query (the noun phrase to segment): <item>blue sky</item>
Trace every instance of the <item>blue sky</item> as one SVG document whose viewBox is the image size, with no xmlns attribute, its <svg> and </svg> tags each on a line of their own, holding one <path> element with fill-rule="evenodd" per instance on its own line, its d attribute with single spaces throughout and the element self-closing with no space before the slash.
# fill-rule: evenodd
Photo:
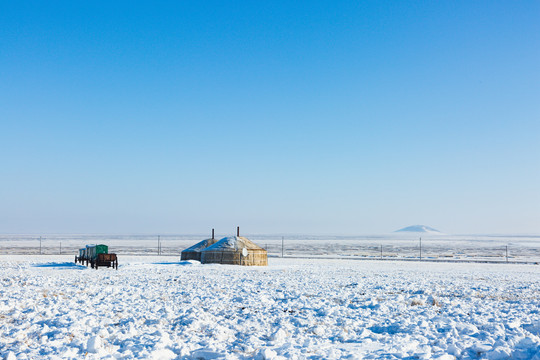
<svg viewBox="0 0 540 360">
<path fill-rule="evenodd" d="M 360 2 L 142 2 L 0 2 L 0 233 L 205 233 L 214 226 L 220 233 L 239 225 L 248 233 L 364 234 L 388 232 L 412 224 L 427 224 L 448 233 L 540 233 L 540 3 L 536 1 Z"/>
</svg>

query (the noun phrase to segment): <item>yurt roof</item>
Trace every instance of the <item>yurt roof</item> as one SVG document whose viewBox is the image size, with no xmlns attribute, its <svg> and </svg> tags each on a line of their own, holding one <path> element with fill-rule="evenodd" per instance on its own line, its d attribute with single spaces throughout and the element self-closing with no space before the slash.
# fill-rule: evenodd
<svg viewBox="0 0 540 360">
<path fill-rule="evenodd" d="M 210 246 L 202 251 L 241 251 L 244 247 L 248 250 L 264 250 L 250 240 L 244 237 L 238 236 L 233 236 L 231 237 L 227 237 L 223 238 L 214 244 Z"/>
<path fill-rule="evenodd" d="M 201 241 L 182 251 L 183 252 L 198 252 L 203 250 L 214 244 L 219 240 L 216 239 L 210 238 Z"/>
</svg>

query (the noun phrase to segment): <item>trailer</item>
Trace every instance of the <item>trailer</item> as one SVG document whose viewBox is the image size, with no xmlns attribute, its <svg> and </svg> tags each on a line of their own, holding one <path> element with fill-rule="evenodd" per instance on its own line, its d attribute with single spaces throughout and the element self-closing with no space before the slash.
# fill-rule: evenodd
<svg viewBox="0 0 540 360">
<path fill-rule="evenodd" d="M 97 269 L 104 266 L 113 268 L 118 269 L 118 261 L 117 257 L 115 253 L 108 253 L 108 246 L 103 244 L 97 245 L 88 245 L 84 248 L 79 249 L 79 253 L 78 256 L 75 256 L 75 263 L 86 263 L 86 267 L 90 264 L 91 268 Z"/>
</svg>

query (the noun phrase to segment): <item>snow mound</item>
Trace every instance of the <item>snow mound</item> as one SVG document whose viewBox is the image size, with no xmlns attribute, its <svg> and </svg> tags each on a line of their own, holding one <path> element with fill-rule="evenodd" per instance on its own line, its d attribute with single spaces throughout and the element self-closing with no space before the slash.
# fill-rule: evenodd
<svg viewBox="0 0 540 360">
<path fill-rule="evenodd" d="M 396 232 L 413 232 L 417 233 L 438 234 L 442 234 L 441 232 L 431 227 L 423 225 L 414 225 L 406 227 L 395 231 Z"/>
<path fill-rule="evenodd" d="M 98 353 L 100 348 L 102 347 L 102 343 L 100 337 L 98 336 L 92 336 L 94 337 L 90 337 L 87 342 L 87 351 L 91 353 Z"/>
</svg>

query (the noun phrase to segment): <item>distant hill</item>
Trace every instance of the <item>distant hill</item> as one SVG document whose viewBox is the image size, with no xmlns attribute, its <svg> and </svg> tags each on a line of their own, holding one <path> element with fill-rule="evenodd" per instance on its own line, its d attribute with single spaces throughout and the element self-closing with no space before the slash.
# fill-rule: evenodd
<svg viewBox="0 0 540 360">
<path fill-rule="evenodd" d="M 423 225 L 413 225 L 394 231 L 397 232 L 408 232 L 434 234 L 442 234 L 441 232 L 433 228 Z"/>
</svg>

